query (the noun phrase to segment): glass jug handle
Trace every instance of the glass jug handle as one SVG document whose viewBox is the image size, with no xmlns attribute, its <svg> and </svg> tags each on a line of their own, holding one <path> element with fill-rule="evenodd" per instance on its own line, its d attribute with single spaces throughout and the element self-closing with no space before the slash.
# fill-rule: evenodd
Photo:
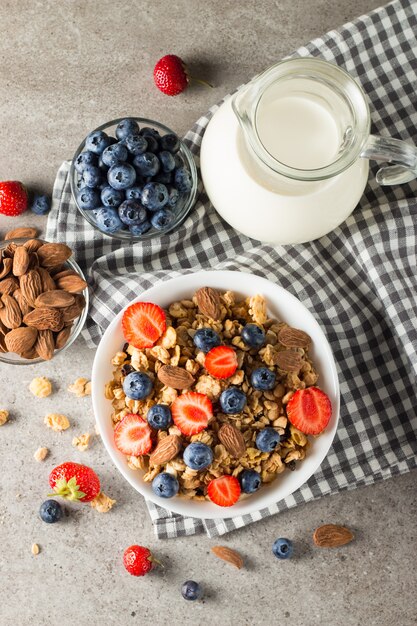
<svg viewBox="0 0 417 626">
<path fill-rule="evenodd" d="M 417 178 L 417 147 L 404 141 L 393 138 L 387 138 L 370 134 L 369 140 L 359 156 L 378 161 L 384 161 L 393 164 L 385 166 L 378 170 L 376 177 L 377 182 L 381 185 L 392 185 L 405 183 Z"/>
</svg>

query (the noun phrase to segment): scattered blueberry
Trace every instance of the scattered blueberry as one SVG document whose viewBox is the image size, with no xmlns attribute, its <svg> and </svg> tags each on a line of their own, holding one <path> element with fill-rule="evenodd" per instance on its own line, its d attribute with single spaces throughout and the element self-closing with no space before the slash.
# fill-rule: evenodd
<svg viewBox="0 0 417 626">
<path fill-rule="evenodd" d="M 157 211 L 162 208 L 167 204 L 168 200 L 168 191 L 165 185 L 161 183 L 154 182 L 150 182 L 144 185 L 142 190 L 141 201 L 144 207 L 145 207 L 151 211 Z"/>
<path fill-rule="evenodd" d="M 146 137 L 138 134 L 127 135 L 124 141 L 124 143 L 129 153 L 136 156 L 137 155 L 142 154 L 148 150 L 148 143 Z"/>
<path fill-rule="evenodd" d="M 123 190 L 117 190 L 108 185 L 106 185 L 101 191 L 101 201 L 104 206 L 109 207 L 118 208 L 124 200 L 124 194 Z"/>
<path fill-rule="evenodd" d="M 97 155 L 92 152 L 87 150 L 80 153 L 75 160 L 74 165 L 77 172 L 81 173 L 86 165 L 97 165 Z"/>
<path fill-rule="evenodd" d="M 255 324 L 246 324 L 242 330 L 241 335 L 242 339 L 247 346 L 251 348 L 259 348 L 263 346 L 265 342 L 265 333 L 261 327 Z"/>
<path fill-rule="evenodd" d="M 163 135 L 160 139 L 160 145 L 162 150 L 167 151 L 173 154 L 177 153 L 180 148 L 180 143 L 179 139 L 176 134 L 171 133 L 167 133 L 169 134 Z"/>
<path fill-rule="evenodd" d="M 276 383 L 276 377 L 275 373 L 271 370 L 265 367 L 261 367 L 253 370 L 251 377 L 251 383 L 254 389 L 263 391 L 267 390 L 271 390 L 275 387 Z"/>
<path fill-rule="evenodd" d="M 141 224 L 146 221 L 147 217 L 147 211 L 138 201 L 134 200 L 125 200 L 119 207 L 118 211 L 121 221 L 128 226 Z"/>
<path fill-rule="evenodd" d="M 123 224 L 120 219 L 116 210 L 110 207 L 100 207 L 99 209 L 95 210 L 94 215 L 95 213 L 96 221 L 98 226 L 103 232 L 108 233 L 113 233 L 122 228 Z"/>
<path fill-rule="evenodd" d="M 140 201 L 141 199 L 142 191 L 142 187 L 140 187 L 136 185 L 127 189 L 126 188 L 125 194 L 126 200 L 135 200 Z"/>
<path fill-rule="evenodd" d="M 125 140 L 127 136 L 137 134 L 139 134 L 139 125 L 133 118 L 127 118 L 120 121 L 116 128 L 116 136 L 119 141 Z"/>
<path fill-rule="evenodd" d="M 129 226 L 129 230 L 132 235 L 135 236 L 139 236 L 144 234 L 149 231 L 152 227 L 152 225 L 150 221 L 146 220 L 140 224 L 137 224 Z"/>
<path fill-rule="evenodd" d="M 169 427 L 172 422 L 171 411 L 168 405 L 161 404 L 157 404 L 152 406 L 149 410 L 147 414 L 147 420 L 150 426 L 155 429 L 165 429 Z"/>
<path fill-rule="evenodd" d="M 171 224 L 174 218 L 174 214 L 170 211 L 165 209 L 161 209 L 152 215 L 151 219 L 151 223 L 154 228 L 158 230 L 162 230 Z"/>
<path fill-rule="evenodd" d="M 130 164 L 124 163 L 120 163 L 122 164 L 117 164 L 111 167 L 108 172 L 107 177 L 109 185 L 115 189 L 119 190 L 123 189 L 123 190 L 133 186 L 136 180 L 136 173 L 134 168 Z"/>
<path fill-rule="evenodd" d="M 182 595 L 185 600 L 192 601 L 198 600 L 202 596 L 202 591 L 200 585 L 196 582 L 191 580 L 187 580 L 189 581 L 184 582 L 182 586 L 181 591 Z"/>
<path fill-rule="evenodd" d="M 98 130 L 94 131 L 88 135 L 85 141 L 85 149 L 99 155 L 102 153 L 106 147 L 110 145 L 111 141 L 107 134 L 102 131 Z"/>
<path fill-rule="evenodd" d="M 114 143 L 106 148 L 103 152 L 100 158 L 102 162 L 105 166 L 110 167 L 119 163 L 127 161 L 128 155 L 128 150 L 123 144 L 119 143 Z"/>
<path fill-rule="evenodd" d="M 82 209 L 87 210 L 91 210 L 96 209 L 101 206 L 100 194 L 97 189 L 86 187 L 82 187 L 77 195 L 77 200 L 78 204 Z"/>
<path fill-rule="evenodd" d="M 281 438 L 278 432 L 274 428 L 270 427 L 266 427 L 258 432 L 256 439 L 256 447 L 263 452 L 272 452 L 276 447 L 279 443 Z"/>
<path fill-rule="evenodd" d="M 175 184 L 179 192 L 183 194 L 190 192 L 192 185 L 192 181 L 190 172 L 184 167 L 179 167 L 175 172 L 174 181 L 175 179 Z"/>
<path fill-rule="evenodd" d="M 177 479 L 171 474 L 167 472 L 164 472 L 159 474 L 153 479 L 152 484 L 152 489 L 155 494 L 163 498 L 169 498 L 173 497 L 178 494 L 179 488 L 179 484 Z"/>
<path fill-rule="evenodd" d="M 175 168 L 175 160 L 173 156 L 170 152 L 166 151 L 163 151 L 159 152 L 158 157 L 160 161 L 162 169 L 165 172 L 170 172 L 174 170 Z"/>
<path fill-rule="evenodd" d="M 246 397 L 245 393 L 236 387 L 233 386 L 226 389 L 221 393 L 220 398 L 220 404 L 223 412 L 227 414 L 236 414 L 242 411 L 246 404 Z"/>
<path fill-rule="evenodd" d="M 39 512 L 40 518 L 45 522 L 51 524 L 57 522 L 62 518 L 63 512 L 62 507 L 60 503 L 52 499 L 48 499 L 42 503 Z"/>
<path fill-rule="evenodd" d="M 179 191 L 173 186 L 169 185 L 167 186 L 168 194 L 168 201 L 167 203 L 169 207 L 173 208 L 176 204 L 178 202 L 179 196 Z"/>
<path fill-rule="evenodd" d="M 275 556 L 279 559 L 288 559 L 292 557 L 293 553 L 293 545 L 292 541 L 286 538 L 278 538 L 274 543 L 272 547 L 272 551 Z"/>
<path fill-rule="evenodd" d="M 83 181 L 84 185 L 88 187 L 93 188 L 97 187 L 100 183 L 102 179 L 102 173 L 99 167 L 91 165 L 87 165 L 83 170 L 81 174 L 81 180 Z"/>
<path fill-rule="evenodd" d="M 220 335 L 210 328 L 199 328 L 195 333 L 193 337 L 193 341 L 196 348 L 204 352 L 205 353 L 209 352 L 213 348 L 219 346 L 221 343 Z"/>
<path fill-rule="evenodd" d="M 185 448 L 183 455 L 183 459 L 186 465 L 192 469 L 198 471 L 203 469 L 209 466 L 213 461 L 214 456 L 211 448 L 207 445 L 203 443 L 199 442 L 191 443 Z"/>
<path fill-rule="evenodd" d="M 160 167 L 160 163 L 158 157 L 153 153 L 149 151 L 138 155 L 133 159 L 133 164 L 139 174 L 143 176 L 153 176 L 158 173 Z"/>
<path fill-rule="evenodd" d="M 140 372 L 136 372 L 129 373 L 126 377 L 123 382 L 123 389 L 126 396 L 131 399 L 136 400 L 140 400 L 145 398 L 151 393 L 153 385 L 151 378 L 147 374 Z"/>
<path fill-rule="evenodd" d="M 250 469 L 246 469 L 241 472 L 239 476 L 240 485 L 243 492 L 248 494 L 256 492 L 259 488 L 261 484 L 261 475 L 256 470 Z"/>
<path fill-rule="evenodd" d="M 33 201 L 31 208 L 32 212 L 38 215 L 44 215 L 50 211 L 51 205 L 49 197 L 45 195 L 35 195 Z"/>
</svg>

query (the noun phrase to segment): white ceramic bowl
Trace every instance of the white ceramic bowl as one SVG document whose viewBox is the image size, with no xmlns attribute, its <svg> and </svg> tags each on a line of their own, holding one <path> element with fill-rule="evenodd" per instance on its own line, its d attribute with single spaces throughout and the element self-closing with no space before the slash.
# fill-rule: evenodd
<svg viewBox="0 0 417 626">
<path fill-rule="evenodd" d="M 336 368 L 331 349 L 323 332 L 311 313 L 292 295 L 278 285 L 256 275 L 227 271 L 208 271 L 186 275 L 166 281 L 148 290 L 134 301 L 150 301 L 164 307 L 177 300 L 188 298 L 201 286 L 210 286 L 224 291 L 232 290 L 240 295 L 247 296 L 259 293 L 266 297 L 269 313 L 273 316 L 307 332 L 313 340 L 312 357 L 320 375 L 319 384 L 331 400 L 333 411 L 330 423 L 325 432 L 317 438 L 311 438 L 311 446 L 306 457 L 293 472 L 287 471 L 277 477 L 273 483 L 262 486 L 258 492 L 242 499 L 231 508 L 219 507 L 208 501 L 201 502 L 178 497 L 163 500 L 154 494 L 149 483 L 143 481 L 141 471 L 129 469 L 125 456 L 115 448 L 111 418 L 112 403 L 104 397 L 104 385 L 112 379 L 112 357 L 124 344 L 121 323 L 123 311 L 119 313 L 106 330 L 97 350 L 93 366 L 92 379 L 92 397 L 95 415 L 102 439 L 115 465 L 130 484 L 146 498 L 173 512 L 194 518 L 209 519 L 232 517 L 253 512 L 273 504 L 288 496 L 304 484 L 316 471 L 327 454 L 335 435 L 339 416 L 339 387 Z"/>
</svg>

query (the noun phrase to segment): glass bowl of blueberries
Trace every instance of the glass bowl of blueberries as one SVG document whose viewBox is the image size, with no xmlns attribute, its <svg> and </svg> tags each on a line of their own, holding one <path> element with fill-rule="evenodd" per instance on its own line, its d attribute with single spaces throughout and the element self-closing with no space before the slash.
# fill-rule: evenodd
<svg viewBox="0 0 417 626">
<path fill-rule="evenodd" d="M 173 230 L 183 221 L 195 203 L 198 185 L 197 169 L 191 152 L 175 133 L 161 123 L 146 118 L 131 117 L 117 119 L 104 124 L 93 131 L 84 139 L 75 154 L 71 165 L 70 178 L 72 195 L 79 211 L 89 223 L 110 237 L 134 241 L 150 239 Z"/>
</svg>

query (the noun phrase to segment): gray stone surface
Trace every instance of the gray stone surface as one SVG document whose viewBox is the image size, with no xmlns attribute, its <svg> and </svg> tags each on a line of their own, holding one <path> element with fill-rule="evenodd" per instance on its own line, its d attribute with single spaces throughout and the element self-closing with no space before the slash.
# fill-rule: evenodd
<svg viewBox="0 0 417 626">
<path fill-rule="evenodd" d="M 203 624 L 215 621 L 224 625 L 353 626 L 414 625 L 417 608 L 415 592 L 415 473 L 303 506 L 215 541 L 199 536 L 157 543 L 142 498 L 127 485 L 113 466 L 97 436 L 90 450 L 81 454 L 70 445 L 74 435 L 95 429 L 89 398 L 75 399 L 65 389 L 78 376 L 89 377 L 93 355 L 81 341 L 51 363 L 24 367 L 0 367 L 0 406 L 11 410 L 11 421 L 0 429 L 0 535 L 1 625 L 83 626 L 101 624 Z M 61 160 L 69 158 L 86 132 L 100 123 L 127 113 L 158 119 L 180 132 L 185 131 L 202 112 L 232 89 L 301 44 L 378 5 L 378 0 L 349 0 L 344 2 L 296 0 L 238 2 L 169 0 L 125 2 L 118 0 L 96 2 L 53 0 L 39 2 L 0 0 L 0 47 L 1 103 L 0 179 L 21 179 L 31 187 L 49 190 Z M 105 491 L 118 501 L 112 512 L 103 516 L 84 506 L 69 505 L 65 522 L 49 527 L 37 518 L 37 509 L 48 491 L 47 476 L 53 465 L 68 459 L 84 461 L 98 470 Z M 153 62 L 167 52 L 177 53 L 192 64 L 195 73 L 214 82 L 214 90 L 197 87 L 174 99 L 167 98 L 152 85 Z M 132 543 L 149 545 L 166 567 L 140 580 L 126 575 L 121 563 L 122 551 Z M 311 539 L 313 529 L 324 522 L 344 523 L 356 531 L 356 540 L 350 546 L 332 551 L 314 549 Z M 239 550 L 248 563 L 243 571 L 236 571 L 210 554 L 210 546 L 221 542 Z M 274 560 L 270 546 L 277 536 L 290 536 L 296 543 L 297 558 L 285 563 Z M 206 590 L 204 602 L 186 603 L 180 596 L 180 583 L 189 577 L 200 581 Z M 27 386 L 37 374 L 51 377 L 55 393 L 44 401 L 31 396 Z M 68 414 L 72 428 L 61 435 L 46 429 L 42 417 L 50 411 Z M 27 222 L 43 227 L 43 220 L 30 214 L 19 220 L 0 218 L 0 232 Z M 48 446 L 52 453 L 42 465 L 32 458 L 38 446 Z M 37 558 L 31 555 L 31 545 L 36 541 L 42 549 Z"/>
</svg>

